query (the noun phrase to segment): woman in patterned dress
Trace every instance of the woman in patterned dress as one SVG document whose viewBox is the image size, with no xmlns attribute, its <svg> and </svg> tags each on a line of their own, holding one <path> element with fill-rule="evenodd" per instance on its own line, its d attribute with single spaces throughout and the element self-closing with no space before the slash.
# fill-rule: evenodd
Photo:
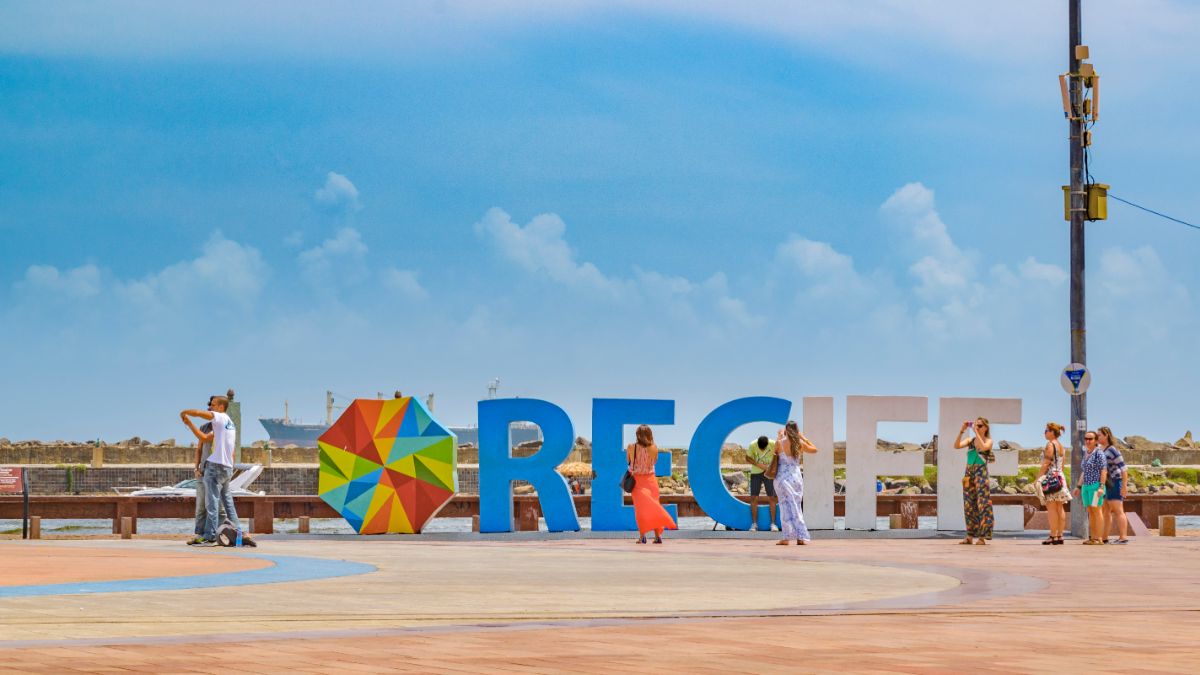
<svg viewBox="0 0 1200 675">
<path fill-rule="evenodd" d="M 803 482 L 800 462 L 801 452 L 814 453 L 818 450 L 800 431 L 795 421 L 788 421 L 785 427 L 779 431 L 775 448 L 778 456 L 778 469 L 774 481 L 778 502 L 779 515 L 784 537 L 776 543 L 780 545 L 787 545 L 790 539 L 794 539 L 797 545 L 803 545 L 812 540 L 804 521 L 802 508 Z"/>
<path fill-rule="evenodd" d="M 994 522 L 993 508 L 990 497 L 988 462 L 994 461 L 993 442 L 990 436 L 990 425 L 987 419 L 980 417 L 973 422 L 968 420 L 963 423 L 955 442 L 955 449 L 970 448 L 967 455 L 967 464 L 963 480 L 964 513 L 966 524 L 966 538 L 959 543 L 969 545 L 973 543 L 983 545 L 992 537 Z M 964 440 L 963 435 L 969 428 L 973 428 L 974 434 L 970 440 Z"/>
<path fill-rule="evenodd" d="M 676 525 L 659 500 L 659 488 L 655 472 L 655 462 L 660 451 L 654 442 L 651 427 L 642 424 L 636 431 L 636 442 L 627 447 L 627 457 L 630 473 L 634 476 L 635 484 L 631 494 L 639 535 L 638 544 L 646 544 L 646 533 L 654 532 L 655 536 L 654 544 L 662 544 L 662 534 L 665 529 L 677 529 Z"/>
<path fill-rule="evenodd" d="M 1084 442 L 1087 452 L 1081 463 L 1081 475 L 1076 479 L 1077 483 L 1074 493 L 1080 497 L 1082 503 L 1087 509 L 1089 525 L 1089 538 L 1082 543 L 1088 545 L 1104 544 L 1103 527 L 1105 523 L 1103 512 L 1105 493 L 1104 485 L 1107 477 L 1107 458 L 1103 450 L 1098 445 L 1098 434 L 1093 431 L 1087 431 L 1084 436 Z"/>
<path fill-rule="evenodd" d="M 1044 458 L 1039 474 L 1034 482 L 1039 498 L 1046 507 L 1049 524 L 1049 537 L 1042 543 L 1048 545 L 1062 545 L 1066 521 L 1065 504 L 1071 500 L 1071 492 L 1065 489 L 1066 479 L 1063 470 L 1063 461 L 1065 453 L 1059 438 L 1064 430 L 1063 426 L 1054 422 L 1048 422 L 1043 435 L 1047 441 L 1044 451 Z M 1061 483 L 1062 488 L 1052 493 L 1045 493 L 1043 489 L 1048 476 L 1057 476 Z"/>
</svg>

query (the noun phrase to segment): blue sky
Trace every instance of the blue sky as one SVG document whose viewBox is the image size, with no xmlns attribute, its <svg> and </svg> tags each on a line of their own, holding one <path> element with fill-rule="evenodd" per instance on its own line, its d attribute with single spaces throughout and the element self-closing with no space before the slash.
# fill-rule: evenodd
<svg viewBox="0 0 1200 675">
<path fill-rule="evenodd" d="M 278 415 L 286 398 L 294 416 L 315 420 L 323 414 L 323 393 L 436 392 L 438 416 L 449 423 L 469 422 L 490 378 L 502 378 L 502 394 L 545 398 L 563 406 L 586 436 L 592 396 L 674 398 L 678 425 L 659 431 L 664 440 L 685 443 L 701 416 L 720 403 L 741 395 L 835 395 L 839 419 L 848 393 L 931 396 L 929 425 L 885 425 L 882 435 L 919 440 L 933 432 L 938 396 L 1023 397 L 1026 424 L 996 432 L 1032 444 L 1046 419 L 1065 421 L 1069 405 L 1056 380 L 1067 360 L 1067 231 L 1060 214 L 1068 151 L 1055 76 L 1065 69 L 1065 4 L 1029 1 L 995 6 L 938 2 L 595 3 L 585 2 L 293 4 L 5 3 L 0 10 L 0 337 L 6 386 L 0 392 L 0 435 L 14 439 L 184 437 L 174 413 L 232 385 L 251 416 Z M 1198 232 L 1111 203 L 1109 220 L 1088 225 L 1090 419 L 1127 433 L 1171 440 L 1200 425 L 1194 390 Z M 1189 178 L 1200 143 L 1189 125 L 1200 63 L 1190 49 L 1200 9 L 1186 2 L 1121 3 L 1085 1 L 1085 36 L 1104 85 L 1092 174 L 1120 195 L 1190 219 L 1200 212 Z"/>
</svg>

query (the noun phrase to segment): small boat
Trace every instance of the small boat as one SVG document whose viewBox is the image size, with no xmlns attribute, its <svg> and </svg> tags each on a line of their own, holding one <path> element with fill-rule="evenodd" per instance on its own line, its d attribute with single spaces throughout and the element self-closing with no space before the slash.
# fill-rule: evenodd
<svg viewBox="0 0 1200 675">
<path fill-rule="evenodd" d="M 129 488 L 112 488 L 120 494 L 131 496 L 163 496 L 195 497 L 197 483 L 202 479 L 190 478 L 173 485 L 154 488 L 143 488 L 130 490 Z M 261 475 L 264 467 L 260 464 L 234 464 L 235 474 L 229 485 L 232 496 L 258 496 L 265 495 L 264 491 L 255 492 L 248 490 L 249 486 Z"/>
</svg>

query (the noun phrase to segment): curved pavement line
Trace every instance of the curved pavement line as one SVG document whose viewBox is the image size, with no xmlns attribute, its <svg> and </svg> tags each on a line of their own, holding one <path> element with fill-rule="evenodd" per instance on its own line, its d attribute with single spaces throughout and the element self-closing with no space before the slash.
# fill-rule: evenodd
<svg viewBox="0 0 1200 675">
<path fill-rule="evenodd" d="M 237 554 L 241 556 L 269 560 L 272 566 L 254 570 L 213 573 L 197 575 L 107 581 L 0 587 L 0 598 L 152 591 L 166 591 L 295 582 L 364 574 L 376 571 L 376 566 L 365 563 L 310 557 L 257 554 Z"/>
</svg>

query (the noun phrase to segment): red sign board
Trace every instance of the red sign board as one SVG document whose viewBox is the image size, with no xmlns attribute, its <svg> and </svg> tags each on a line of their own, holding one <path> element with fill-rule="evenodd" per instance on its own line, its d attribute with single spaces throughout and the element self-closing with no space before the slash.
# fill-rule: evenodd
<svg viewBox="0 0 1200 675">
<path fill-rule="evenodd" d="M 0 494 L 5 493 L 22 493 L 23 489 L 23 468 L 0 467 Z"/>
</svg>

